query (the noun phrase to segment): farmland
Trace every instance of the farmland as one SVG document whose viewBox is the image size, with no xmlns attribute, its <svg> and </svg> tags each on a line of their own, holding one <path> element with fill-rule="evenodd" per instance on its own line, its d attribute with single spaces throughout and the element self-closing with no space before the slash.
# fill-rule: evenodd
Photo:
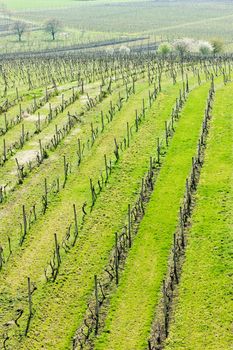
<svg viewBox="0 0 233 350">
<path fill-rule="evenodd" d="M 143 55 L 114 57 L 71 54 L 45 58 L 36 57 L 19 62 L 14 59 L 3 64 L 5 74 L 2 76 L 1 135 L 2 152 L 0 173 L 1 183 L 1 211 L 0 292 L 1 298 L 0 329 L 3 348 L 64 349 L 74 348 L 119 349 L 143 349 L 156 343 L 159 334 L 154 325 L 159 321 L 161 342 L 165 342 L 167 329 L 173 322 L 167 347 L 172 349 L 173 338 L 179 334 L 176 330 L 176 311 L 185 319 L 179 308 L 174 311 L 175 324 L 170 314 L 176 297 L 172 294 L 164 327 L 161 311 L 161 288 L 170 268 L 170 277 L 181 273 L 183 266 L 177 256 L 177 272 L 171 264 L 170 257 L 174 239 L 173 235 L 179 227 L 179 213 L 187 186 L 191 186 L 188 194 L 192 199 L 197 185 L 205 152 L 216 152 L 208 138 L 209 127 L 211 140 L 212 125 L 218 127 L 218 117 L 209 120 L 214 109 L 221 108 L 221 94 L 230 99 L 231 84 L 230 79 L 231 61 L 186 61 L 182 63 L 174 57 L 171 61 Z M 185 271 L 192 268 L 196 237 L 192 230 L 181 237 L 177 232 L 177 248 L 183 242 L 182 257 L 186 247 L 191 256 L 184 264 L 184 276 L 181 285 L 181 292 L 185 293 L 180 302 L 189 303 L 182 283 L 190 283 Z M 198 148 L 198 162 L 193 164 L 192 181 L 187 183 Z M 228 328 L 228 318 L 222 317 L 224 327 Z M 214 296 L 210 307 L 216 307 L 216 301 Z M 193 215 L 185 206 L 184 213 Z M 201 214 L 197 199 L 197 213 Z M 230 340 L 225 339 L 226 350 Z M 184 309 L 187 313 L 190 307 L 185 305 Z M 183 213 L 185 228 L 187 218 Z M 195 348 L 195 339 L 190 348 Z"/>
<path fill-rule="evenodd" d="M 226 35 L 230 39 L 232 30 L 230 27 L 233 10 L 232 4 L 228 2 L 208 1 L 200 1 L 196 2 L 188 1 L 164 1 L 155 2 L 149 1 L 134 1 L 112 2 L 108 3 L 95 1 L 91 1 L 89 5 L 84 2 L 78 2 L 72 7 L 67 8 L 65 15 L 63 8 L 47 9 L 47 17 L 55 16 L 63 20 L 68 26 L 72 26 L 80 29 L 104 32 L 108 31 L 113 32 L 119 32 L 120 27 L 122 33 L 136 33 L 145 32 L 154 33 L 158 35 L 183 36 L 210 37 Z M 32 9 L 25 12 L 28 17 L 39 21 L 44 15 L 42 11 Z"/>
<path fill-rule="evenodd" d="M 231 48 L 231 33 L 232 3 L 224 1 L 186 2 L 179 0 L 164 2 L 123 0 L 118 2 L 53 0 L 36 2 L 9 0 L 7 8 L 1 7 L 2 30 L 0 43 L 3 47 L 0 66 L 0 350 L 82 350 L 229 350 L 232 345 L 232 259 L 232 119 L 233 62 L 231 53 L 223 53 Z M 46 18 L 54 18 L 63 22 L 53 41 L 43 26 Z M 8 29 L 19 20 L 28 24 L 21 41 L 16 42 L 15 34 Z M 180 41 L 186 48 L 175 46 L 176 38 L 190 36 Z M 207 40 L 215 38 L 219 51 Z"/>
</svg>

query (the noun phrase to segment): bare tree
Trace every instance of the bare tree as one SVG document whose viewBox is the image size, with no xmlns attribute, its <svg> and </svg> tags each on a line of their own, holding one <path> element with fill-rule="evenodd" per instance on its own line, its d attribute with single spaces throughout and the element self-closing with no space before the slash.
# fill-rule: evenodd
<svg viewBox="0 0 233 350">
<path fill-rule="evenodd" d="M 13 30 L 14 30 L 18 37 L 18 41 L 21 42 L 22 40 L 22 36 L 26 29 L 27 25 L 25 22 L 20 21 L 16 21 L 13 26 Z"/>
<path fill-rule="evenodd" d="M 61 26 L 61 24 L 59 20 L 55 19 L 49 19 L 45 24 L 45 31 L 50 34 L 51 34 L 52 38 L 52 40 L 55 40 L 55 36 L 58 31 L 60 30 Z"/>
</svg>

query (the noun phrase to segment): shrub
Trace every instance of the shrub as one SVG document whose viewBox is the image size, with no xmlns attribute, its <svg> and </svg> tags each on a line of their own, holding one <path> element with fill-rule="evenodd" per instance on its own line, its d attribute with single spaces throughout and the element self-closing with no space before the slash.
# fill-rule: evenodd
<svg viewBox="0 0 233 350">
<path fill-rule="evenodd" d="M 172 50 L 172 48 L 170 44 L 168 43 L 161 43 L 158 48 L 157 52 L 162 55 L 165 56 L 169 54 Z"/>
<path fill-rule="evenodd" d="M 216 54 L 223 52 L 223 47 L 224 45 L 221 39 L 215 39 L 211 41 L 211 42 L 213 49 L 213 53 Z"/>
</svg>

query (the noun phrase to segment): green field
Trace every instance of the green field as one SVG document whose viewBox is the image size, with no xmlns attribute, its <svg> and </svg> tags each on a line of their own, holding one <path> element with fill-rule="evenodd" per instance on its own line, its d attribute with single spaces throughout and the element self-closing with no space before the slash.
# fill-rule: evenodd
<svg viewBox="0 0 233 350">
<path fill-rule="evenodd" d="M 225 39 L 230 39 L 232 31 L 231 26 L 231 21 L 233 14 L 233 8 L 232 4 L 228 2 L 206 1 L 199 1 L 195 3 L 191 1 L 157 2 L 146 1 L 134 2 L 111 2 L 107 3 L 95 1 L 93 2 L 79 2 L 71 8 L 65 11 L 62 9 L 56 9 L 48 10 L 46 15 L 49 17 L 53 16 L 60 19 L 69 26 L 80 28 L 85 30 L 119 32 L 119 28 L 122 33 L 135 33 L 144 32 L 173 37 L 188 36 L 202 38 L 208 38 L 218 36 L 224 36 Z M 37 20 L 44 17 L 44 13 L 37 10 L 36 12 L 30 11 L 26 13 L 28 17 Z"/>
</svg>

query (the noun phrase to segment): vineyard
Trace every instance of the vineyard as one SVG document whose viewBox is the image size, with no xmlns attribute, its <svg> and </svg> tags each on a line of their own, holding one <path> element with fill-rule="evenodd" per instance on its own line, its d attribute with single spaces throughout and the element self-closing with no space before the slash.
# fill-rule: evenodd
<svg viewBox="0 0 233 350">
<path fill-rule="evenodd" d="M 233 188 L 232 183 L 233 157 L 232 149 L 233 125 L 232 75 L 233 63 L 231 56 L 208 57 L 171 55 L 167 58 L 147 52 L 129 54 L 79 53 L 70 52 L 65 54 L 39 55 L 1 59 L 0 88 L 0 349 L 30 349 L 173 350 L 230 349 L 232 342 L 230 331 L 232 302 L 230 298 L 232 269 L 231 261 Z"/>
</svg>

